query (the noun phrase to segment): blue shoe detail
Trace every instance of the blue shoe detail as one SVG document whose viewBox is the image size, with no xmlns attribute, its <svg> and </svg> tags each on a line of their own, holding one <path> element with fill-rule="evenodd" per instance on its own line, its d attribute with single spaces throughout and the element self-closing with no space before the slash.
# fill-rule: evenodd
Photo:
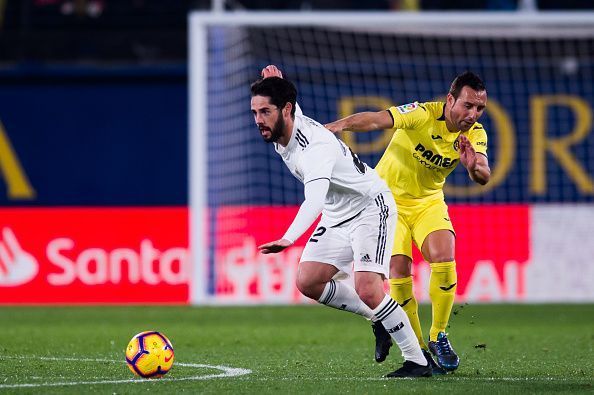
<svg viewBox="0 0 594 395">
<path fill-rule="evenodd" d="M 439 332 L 436 341 L 429 341 L 428 345 L 429 349 L 436 359 L 437 364 L 443 369 L 447 371 L 453 371 L 457 369 L 459 365 L 459 358 L 452 347 L 444 332 Z"/>
</svg>

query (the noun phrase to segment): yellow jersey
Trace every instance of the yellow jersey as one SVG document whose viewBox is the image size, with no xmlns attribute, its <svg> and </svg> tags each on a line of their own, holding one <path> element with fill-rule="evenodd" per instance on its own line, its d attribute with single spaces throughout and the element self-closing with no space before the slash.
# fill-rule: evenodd
<svg viewBox="0 0 594 395">
<path fill-rule="evenodd" d="M 378 174 L 387 182 L 397 202 L 407 204 L 413 204 L 412 200 L 425 199 L 429 200 L 438 199 L 444 199 L 443 188 L 447 176 L 452 172 L 459 162 L 458 143 L 458 136 L 463 133 L 468 138 L 476 152 L 487 155 L 487 135 L 481 123 L 476 123 L 466 132 L 451 132 L 447 129 L 444 115 L 445 103 L 441 102 L 431 102 L 421 103 L 415 102 L 387 109 L 392 116 L 394 133 L 388 146 L 376 167 Z"/>
</svg>

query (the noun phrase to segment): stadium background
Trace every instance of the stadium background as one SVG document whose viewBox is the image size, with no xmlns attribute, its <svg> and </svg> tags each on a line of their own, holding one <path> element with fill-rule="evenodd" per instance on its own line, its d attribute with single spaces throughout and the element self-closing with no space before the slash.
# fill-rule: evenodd
<svg viewBox="0 0 594 395">
<path fill-rule="evenodd" d="M 591 227 L 594 217 L 594 138 L 592 134 L 594 34 L 557 38 L 542 32 L 518 37 L 469 37 L 399 33 L 388 38 L 384 32 L 287 27 L 273 28 L 214 29 L 208 32 L 208 123 L 204 150 L 205 240 L 199 259 L 190 255 L 191 196 L 196 179 L 190 149 L 189 96 L 195 93 L 188 86 L 186 12 L 196 3 L 180 1 L 175 8 L 159 2 L 139 2 L 144 8 L 117 6 L 115 2 L 88 2 L 104 8 L 96 17 L 90 7 L 64 15 L 64 1 L 33 1 L 24 9 L 6 4 L 1 47 L 7 58 L 0 73 L 3 88 L 0 93 L 1 234 L 0 303 L 304 303 L 292 285 L 302 240 L 282 254 L 268 258 L 257 254 L 254 246 L 282 233 L 302 200 L 302 189 L 256 132 L 249 111 L 249 84 L 267 63 L 277 63 L 299 89 L 303 112 L 324 123 L 362 109 L 378 109 L 415 100 L 429 101 L 444 94 L 453 75 L 470 67 L 485 78 L 491 107 L 482 121 L 487 130 L 494 180 L 486 190 L 471 190 L 462 168 L 451 177 L 448 198 L 459 239 L 457 255 L 460 277 L 458 301 L 594 302 L 594 291 L 586 282 L 593 277 Z M 382 152 L 382 131 L 344 138 L 367 163 L 374 166 Z M 420 263 L 415 279 L 421 302 L 427 299 L 428 268 Z"/>
</svg>

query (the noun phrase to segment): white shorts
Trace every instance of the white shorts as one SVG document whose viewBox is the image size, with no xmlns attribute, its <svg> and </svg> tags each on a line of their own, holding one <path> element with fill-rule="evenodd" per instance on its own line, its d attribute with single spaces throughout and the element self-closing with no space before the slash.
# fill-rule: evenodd
<svg viewBox="0 0 594 395">
<path fill-rule="evenodd" d="M 397 218 L 396 206 L 391 192 L 385 192 L 377 195 L 371 203 L 362 211 L 354 217 L 338 225 L 328 226 L 323 217 L 308 241 L 301 257 L 301 262 L 309 261 L 326 263 L 334 266 L 341 271 L 347 274 L 360 271 L 381 273 L 387 279 L 389 275 L 389 266 Z"/>
</svg>

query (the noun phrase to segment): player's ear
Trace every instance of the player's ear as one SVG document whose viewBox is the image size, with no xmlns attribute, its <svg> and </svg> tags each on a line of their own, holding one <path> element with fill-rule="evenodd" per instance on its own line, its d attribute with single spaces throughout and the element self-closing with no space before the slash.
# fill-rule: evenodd
<svg viewBox="0 0 594 395">
<path fill-rule="evenodd" d="M 283 116 L 289 116 L 291 115 L 292 107 L 293 107 L 292 104 L 293 103 L 287 102 L 284 107 L 283 110 Z"/>
<path fill-rule="evenodd" d="M 456 100 L 454 97 L 451 93 L 448 93 L 446 97 L 446 102 L 450 108 L 453 106 Z"/>
</svg>

